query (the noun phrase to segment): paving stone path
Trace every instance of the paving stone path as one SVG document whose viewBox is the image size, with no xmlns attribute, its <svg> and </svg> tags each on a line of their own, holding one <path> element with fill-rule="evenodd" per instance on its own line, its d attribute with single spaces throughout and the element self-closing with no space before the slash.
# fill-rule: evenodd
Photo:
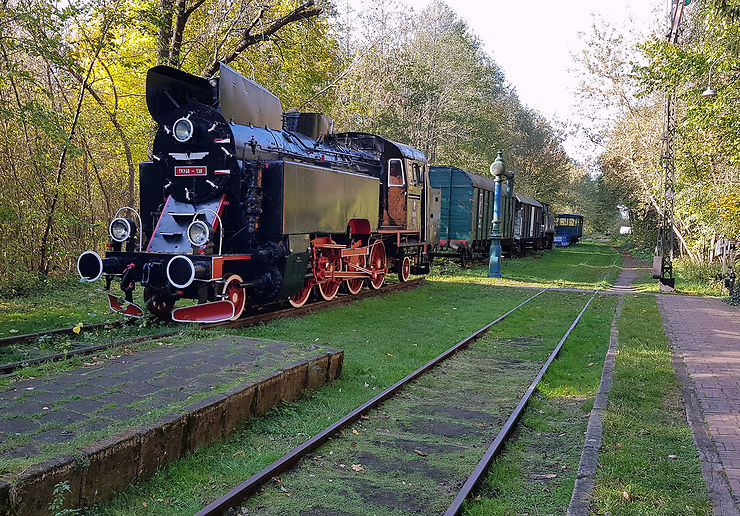
<svg viewBox="0 0 740 516">
<path fill-rule="evenodd" d="M 203 397 L 224 390 L 228 384 L 271 371 L 307 354 L 294 344 L 233 336 L 226 336 L 218 339 L 177 344 L 161 344 L 153 348 L 104 360 L 91 359 L 85 367 L 35 379 L 24 379 L 0 390 L 0 469 L 13 471 L 12 463 L 20 464 L 41 455 L 57 452 L 66 445 L 79 446 L 105 435 L 152 420 L 162 413 L 175 412 Z"/>
<path fill-rule="evenodd" d="M 689 420 L 702 460 L 702 469 L 715 506 L 714 515 L 738 515 L 738 498 L 740 494 L 740 310 L 717 299 L 674 295 L 658 295 L 658 301 L 669 337 L 675 347 L 679 378 L 685 368 L 684 393 Z M 697 414 L 692 415 L 692 397 L 698 399 Z M 732 494 L 727 488 L 728 481 Z M 692 425 L 692 416 L 696 420 Z"/>
<path fill-rule="evenodd" d="M 623 258 L 622 268 L 619 276 L 612 288 L 606 292 L 617 293 L 632 293 L 637 292 L 632 288 L 632 284 L 635 279 L 643 275 L 649 268 L 644 261 L 638 259 L 627 253 L 620 250 Z"/>
</svg>

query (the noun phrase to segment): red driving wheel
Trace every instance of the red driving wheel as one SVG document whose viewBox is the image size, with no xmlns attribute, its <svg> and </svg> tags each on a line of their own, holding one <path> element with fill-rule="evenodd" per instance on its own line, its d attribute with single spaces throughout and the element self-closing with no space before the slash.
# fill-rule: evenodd
<svg viewBox="0 0 740 516">
<path fill-rule="evenodd" d="M 364 278 L 354 278 L 352 279 L 347 279 L 345 283 L 348 292 L 353 295 L 357 294 L 361 291 L 364 282 Z M 360 255 L 350 257 L 349 263 L 359 267 L 364 268 L 366 261 L 365 256 Z M 354 272 L 357 270 L 353 267 L 348 267 L 348 270 Z"/>
<path fill-rule="evenodd" d="M 377 241 L 372 246 L 370 254 L 370 262 L 371 278 L 369 282 L 370 287 L 376 290 L 382 287 L 387 270 L 386 269 L 386 262 L 387 264 L 385 249 L 384 245 L 382 241 Z"/>
<path fill-rule="evenodd" d="M 409 256 L 404 256 L 401 261 L 401 263 L 398 269 L 398 276 L 400 281 L 404 282 L 408 281 L 410 276 L 411 262 Z"/>
<path fill-rule="evenodd" d="M 341 271 L 341 259 L 339 253 L 333 249 L 327 249 L 324 256 L 321 257 L 327 260 L 322 260 L 323 276 L 331 278 L 335 272 Z M 328 301 L 334 299 L 338 292 L 343 280 L 334 278 L 317 283 L 317 287 L 318 295 L 324 300 Z"/>
<path fill-rule="evenodd" d="M 313 278 L 307 278 L 304 283 L 301 289 L 291 297 L 288 300 L 292 307 L 298 308 L 304 305 L 310 296 L 311 290 L 314 284 Z"/>
<path fill-rule="evenodd" d="M 246 301 L 246 293 L 245 289 L 241 287 L 242 279 L 239 275 L 234 274 L 227 277 L 223 292 L 225 299 L 231 302 L 234 306 L 234 316 L 229 320 L 236 320 L 241 316 L 244 310 Z"/>
</svg>

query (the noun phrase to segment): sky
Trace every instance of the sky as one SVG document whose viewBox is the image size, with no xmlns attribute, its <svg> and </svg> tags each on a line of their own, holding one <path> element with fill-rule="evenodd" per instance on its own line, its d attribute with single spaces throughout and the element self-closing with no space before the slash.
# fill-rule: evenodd
<svg viewBox="0 0 740 516">
<path fill-rule="evenodd" d="M 668 0 L 571 0 L 563 1 L 541 0 L 446 0 L 447 5 L 455 11 L 482 40 L 485 50 L 503 69 L 510 84 L 514 87 L 523 103 L 552 121 L 578 122 L 573 108 L 577 81 L 572 71 L 575 65 L 572 55 L 580 52 L 584 44 L 579 34 L 590 34 L 595 14 L 617 27 L 626 26 L 648 34 L 665 21 Z M 565 141 L 565 148 L 573 158 L 584 161 L 590 156 L 581 155 L 576 141 Z M 404 0 L 416 10 L 422 10 L 432 0 Z M 363 0 L 350 0 L 357 10 L 362 10 Z"/>
</svg>

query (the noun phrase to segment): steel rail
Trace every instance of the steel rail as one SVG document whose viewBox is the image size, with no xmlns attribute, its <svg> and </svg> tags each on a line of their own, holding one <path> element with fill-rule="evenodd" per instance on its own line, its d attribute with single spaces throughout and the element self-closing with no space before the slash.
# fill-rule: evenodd
<svg viewBox="0 0 740 516">
<path fill-rule="evenodd" d="M 388 285 L 378 290 L 367 289 L 355 295 L 344 295 L 333 300 L 310 303 L 299 308 L 274 309 L 236 320 L 222 323 L 204 324 L 197 327 L 200 329 L 230 329 L 247 327 L 285 317 L 298 317 L 332 307 L 342 306 L 364 298 L 374 297 L 409 290 L 414 288 L 423 282 L 424 278 L 419 278 L 406 282 L 401 282 Z M 0 365 L 0 374 L 10 374 L 21 368 L 51 362 L 64 360 L 71 357 L 89 355 L 109 348 L 158 339 L 175 335 L 182 330 L 178 329 L 160 333 L 126 339 L 50 355 Z M 67 328 L 19 336 L 20 340 L 30 340 L 49 335 L 72 333 L 72 328 Z M 88 331 L 105 327 L 108 323 L 102 323 L 85 327 Z M 120 321 L 117 325 L 122 326 L 125 321 Z"/>
<path fill-rule="evenodd" d="M 76 334 L 75 329 L 77 327 L 68 327 L 28 334 L 16 335 L 0 338 L 0 347 L 11 345 L 24 341 L 35 340 L 41 337 L 48 336 L 61 335 Z M 105 328 L 107 326 L 121 326 L 125 324 L 125 321 L 111 321 L 91 324 L 79 327 L 79 332 L 88 331 L 92 331 Z"/>
<path fill-rule="evenodd" d="M 476 331 L 391 386 L 332 424 L 257 473 L 208 505 L 197 513 L 196 516 L 220 516 L 251 495 L 257 492 L 263 483 L 294 465 L 304 456 L 313 451 L 325 443 L 342 428 L 358 420 L 363 415 L 393 396 L 409 383 L 448 358 L 454 355 L 482 336 L 493 326 L 518 309 L 537 297 L 548 289 L 546 287 L 485 326 Z"/>
<path fill-rule="evenodd" d="M 475 489 L 494 458 L 498 455 L 505 441 L 520 418 L 531 396 L 550 365 L 557 357 L 564 343 L 579 321 L 591 302 L 600 290 L 596 289 L 593 294 L 550 355 L 511 414 L 491 445 L 480 460 L 452 503 L 445 512 L 443 516 L 457 516 L 461 512 L 463 504 L 470 493 Z"/>
<path fill-rule="evenodd" d="M 65 353 L 60 353 L 4 364 L 0 364 L 0 374 L 10 374 L 21 368 L 31 366 L 52 362 L 60 361 L 77 356 L 89 355 L 103 350 L 118 346 L 124 346 L 161 338 L 173 335 L 177 333 L 176 331 L 135 337 L 114 342 L 72 350 Z"/>
</svg>

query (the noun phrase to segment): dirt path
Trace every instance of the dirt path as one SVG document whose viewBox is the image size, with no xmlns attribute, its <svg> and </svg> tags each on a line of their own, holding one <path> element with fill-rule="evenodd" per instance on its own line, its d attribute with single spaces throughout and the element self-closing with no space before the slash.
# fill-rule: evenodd
<svg viewBox="0 0 740 516">
<path fill-rule="evenodd" d="M 624 259 L 620 275 L 614 285 L 609 291 L 619 293 L 637 293 L 632 287 L 632 282 L 646 271 L 650 269 L 649 265 L 644 261 L 636 258 L 625 251 L 618 249 Z"/>
</svg>

